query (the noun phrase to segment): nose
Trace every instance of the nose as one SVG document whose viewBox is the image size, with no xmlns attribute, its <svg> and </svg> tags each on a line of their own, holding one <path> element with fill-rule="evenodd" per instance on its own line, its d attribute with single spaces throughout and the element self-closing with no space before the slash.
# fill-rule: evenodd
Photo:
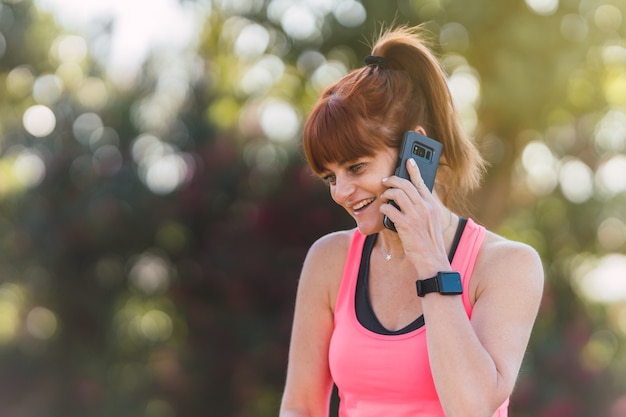
<svg viewBox="0 0 626 417">
<path fill-rule="evenodd" d="M 332 196 L 335 202 L 342 205 L 348 201 L 350 196 L 353 194 L 355 187 L 352 181 L 344 175 L 336 175 L 336 182 L 333 188 Z"/>
</svg>

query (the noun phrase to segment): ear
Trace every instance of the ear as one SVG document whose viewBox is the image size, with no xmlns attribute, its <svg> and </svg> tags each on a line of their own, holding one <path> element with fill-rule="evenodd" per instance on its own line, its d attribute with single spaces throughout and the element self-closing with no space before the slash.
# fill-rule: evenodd
<svg viewBox="0 0 626 417">
<path fill-rule="evenodd" d="M 417 125 L 413 130 L 423 135 L 424 136 L 429 136 L 426 133 L 425 129 L 421 125 Z"/>
</svg>

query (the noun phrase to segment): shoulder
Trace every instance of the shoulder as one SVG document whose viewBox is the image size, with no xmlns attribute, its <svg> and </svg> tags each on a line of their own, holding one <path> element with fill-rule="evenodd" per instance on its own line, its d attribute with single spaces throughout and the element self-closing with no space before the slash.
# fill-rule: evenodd
<svg viewBox="0 0 626 417">
<path fill-rule="evenodd" d="M 311 246 L 307 254 L 302 270 L 299 286 L 303 288 L 315 289 L 315 292 L 321 292 L 323 297 L 327 300 L 331 307 L 333 307 L 344 270 L 346 260 L 355 231 L 354 229 L 330 233 L 324 236 L 315 241 Z"/>
<path fill-rule="evenodd" d="M 540 295 L 543 291 L 544 273 L 543 266 L 539 255 L 535 249 L 524 243 L 508 239 L 490 231 L 486 231 L 485 237 L 479 253 L 475 270 L 480 277 L 478 291 L 489 285 L 495 285 L 504 283 L 508 286 L 512 286 L 521 289 Z"/>
<path fill-rule="evenodd" d="M 485 238 L 480 253 L 483 262 L 487 262 L 493 266 L 506 266 L 510 267 L 517 266 L 528 268 L 542 269 L 542 264 L 539 255 L 535 249 L 524 243 L 508 239 L 490 231 L 486 231 Z"/>
<path fill-rule="evenodd" d="M 346 258 L 355 230 L 355 228 L 350 230 L 346 230 L 334 232 L 321 237 L 313 243 L 308 252 L 307 259 L 311 258 L 315 259 L 319 258 L 329 260 L 336 258 Z"/>
</svg>

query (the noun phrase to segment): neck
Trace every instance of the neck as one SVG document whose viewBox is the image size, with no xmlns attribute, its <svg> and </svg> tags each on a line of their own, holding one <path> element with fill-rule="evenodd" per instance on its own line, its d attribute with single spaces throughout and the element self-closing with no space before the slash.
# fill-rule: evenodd
<svg viewBox="0 0 626 417">
<path fill-rule="evenodd" d="M 404 258 L 404 248 L 402 242 L 397 233 L 385 228 L 379 234 L 380 247 L 386 260 L 389 261 L 392 259 L 396 259 L 400 260 Z"/>
</svg>

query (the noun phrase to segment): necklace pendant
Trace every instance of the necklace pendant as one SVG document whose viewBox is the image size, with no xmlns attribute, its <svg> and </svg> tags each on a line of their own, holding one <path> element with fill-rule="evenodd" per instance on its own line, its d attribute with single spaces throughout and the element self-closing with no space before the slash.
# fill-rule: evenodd
<svg viewBox="0 0 626 417">
<path fill-rule="evenodd" d="M 386 257 L 385 257 L 387 261 L 390 261 L 392 259 L 392 255 L 389 253 L 387 253 Z"/>
</svg>

